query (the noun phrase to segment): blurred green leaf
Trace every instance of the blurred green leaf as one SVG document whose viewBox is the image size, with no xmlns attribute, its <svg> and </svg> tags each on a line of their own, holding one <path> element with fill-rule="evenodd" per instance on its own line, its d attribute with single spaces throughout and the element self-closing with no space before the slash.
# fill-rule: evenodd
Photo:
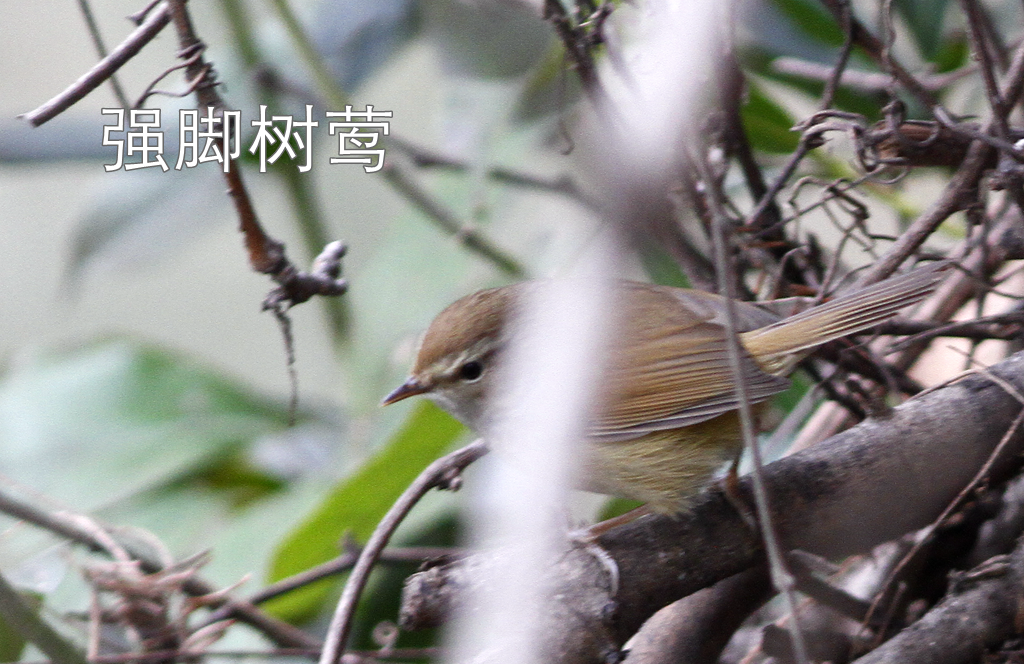
<svg viewBox="0 0 1024 664">
<path fill-rule="evenodd" d="M 772 404 L 787 413 L 793 409 L 804 396 L 808 390 L 814 386 L 814 382 L 806 375 L 802 372 L 797 372 L 789 377 L 790 385 L 788 389 L 772 397 Z"/>
<path fill-rule="evenodd" d="M 200 488 L 214 492 L 222 496 L 233 509 L 242 509 L 285 488 L 286 482 L 281 478 L 273 476 L 255 466 L 246 451 L 237 449 L 220 458 L 211 460 L 208 464 L 185 476 L 178 478 L 167 490 Z"/>
<path fill-rule="evenodd" d="M 277 581 L 338 556 L 342 537 L 347 531 L 361 541 L 365 541 L 383 516 L 406 487 L 464 431 L 462 425 L 428 401 L 417 405 L 404 426 L 390 442 L 333 492 L 279 547 L 270 568 L 270 582 Z M 263 606 L 277 616 L 290 620 L 300 620 L 310 617 L 326 598 L 334 582 L 328 580 L 307 587 L 267 603 Z"/>
<path fill-rule="evenodd" d="M 580 98 L 582 90 L 579 80 L 567 67 L 564 48 L 559 44 L 548 48 L 543 60 L 529 73 L 519 95 L 512 117 L 519 122 L 533 121 L 553 113 L 563 112 Z"/>
<path fill-rule="evenodd" d="M 91 510 L 166 483 L 265 434 L 286 427 L 287 415 L 285 407 L 258 398 L 197 364 L 163 350 L 127 340 L 113 340 L 62 353 L 41 356 L 10 370 L 0 382 L 0 466 L 8 476 L 80 511 Z"/>
<path fill-rule="evenodd" d="M 658 284 L 686 288 L 692 287 L 676 260 L 661 246 L 651 242 L 640 246 L 640 258 L 645 271 L 653 283 Z"/>
<path fill-rule="evenodd" d="M 602 521 L 619 516 L 639 507 L 644 504 L 642 501 L 616 497 L 608 500 L 601 511 L 599 515 L 598 521 Z"/>
<path fill-rule="evenodd" d="M 770 153 L 789 153 L 795 149 L 799 141 L 799 135 L 791 129 L 795 123 L 785 110 L 771 100 L 755 85 L 750 84 L 747 101 L 741 110 L 741 116 L 751 144 L 754 149 Z"/>
<path fill-rule="evenodd" d="M 773 0 L 774 5 L 791 21 L 792 25 L 808 36 L 829 46 L 841 46 L 844 41 L 844 35 L 830 12 L 824 9 L 820 3 L 813 0 Z"/>
<path fill-rule="evenodd" d="M 79 274 L 96 261 L 131 267 L 147 266 L 167 257 L 200 237 L 201 232 L 222 221 L 230 203 L 223 191 L 222 175 L 214 167 L 164 171 L 147 169 L 109 173 L 104 176 L 89 210 L 78 222 L 71 239 L 71 256 L 65 269 L 64 282 L 71 289 L 77 284 Z"/>
<path fill-rule="evenodd" d="M 19 660 L 22 652 L 26 644 L 25 638 L 0 617 L 0 661 L 5 662 L 15 662 Z M 30 596 L 26 594 L 26 597 L 35 599 L 35 596 Z M 33 605 L 38 605 L 38 601 L 33 601 Z"/>
<path fill-rule="evenodd" d="M 896 9 L 904 19 L 922 55 L 929 61 L 934 61 L 943 46 L 943 29 L 946 11 L 950 0 L 899 0 L 895 5 Z"/>
<path fill-rule="evenodd" d="M 955 70 L 967 65 L 970 55 L 970 46 L 964 34 L 958 34 L 942 41 L 941 46 L 933 59 L 937 72 L 947 72 Z"/>
</svg>

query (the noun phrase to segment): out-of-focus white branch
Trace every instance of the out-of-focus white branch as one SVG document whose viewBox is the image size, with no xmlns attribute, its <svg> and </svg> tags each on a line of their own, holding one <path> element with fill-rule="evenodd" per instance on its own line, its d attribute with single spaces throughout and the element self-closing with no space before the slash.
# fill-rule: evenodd
<svg viewBox="0 0 1024 664">
<path fill-rule="evenodd" d="M 669 0 L 643 3 L 635 10 L 637 21 L 621 28 L 629 36 L 622 59 L 628 69 L 622 73 L 609 66 L 602 68 L 602 78 L 614 107 L 614 116 L 621 121 L 618 135 L 608 145 L 607 155 L 618 175 L 639 179 L 649 177 L 664 178 L 666 169 L 679 168 L 682 141 L 700 123 L 693 113 L 714 89 L 711 79 L 719 52 L 716 30 L 728 30 L 725 22 L 729 4 L 707 0 Z M 624 9 L 619 16 L 626 17 L 628 9 Z"/>
<path fill-rule="evenodd" d="M 495 564 L 484 566 L 486 577 L 470 585 L 488 591 L 466 599 L 450 640 L 453 661 L 529 664 L 551 660 L 551 653 L 542 652 L 545 631 L 548 571 L 565 545 L 565 500 L 572 483 L 577 446 L 596 395 L 606 339 L 614 344 L 612 279 L 619 271 L 618 241 L 633 218 L 632 206 L 650 195 L 651 181 L 661 182 L 679 169 L 684 127 L 693 127 L 692 111 L 714 56 L 712 31 L 721 6 L 708 0 L 676 0 L 623 9 L 621 31 L 628 42 L 621 57 L 609 59 L 625 64 L 625 71 L 604 67 L 601 79 L 613 107 L 595 114 L 589 131 L 577 130 L 606 199 L 604 229 L 566 277 L 531 289 L 503 362 L 504 384 L 492 405 L 495 415 L 486 436 L 494 454 L 484 460 L 478 480 L 469 487 L 472 496 L 471 535 L 475 547 L 491 552 Z M 666 188 L 656 185 L 654 195 L 666 197 Z"/>
<path fill-rule="evenodd" d="M 507 352 L 502 387 L 494 402 L 496 416 L 486 436 L 494 453 L 484 461 L 473 492 L 471 531 L 476 546 L 492 553 L 498 562 L 477 587 L 489 589 L 466 603 L 473 608 L 455 627 L 454 656 L 457 662 L 482 661 L 522 664 L 547 661 L 540 648 L 549 577 L 544 572 L 552 567 L 563 544 L 567 527 L 565 508 L 567 494 L 573 483 L 574 459 L 594 394 L 607 330 L 611 279 L 617 270 L 615 243 L 603 235 L 596 248 L 583 257 L 569 277 L 542 283 L 529 291 Z"/>
</svg>

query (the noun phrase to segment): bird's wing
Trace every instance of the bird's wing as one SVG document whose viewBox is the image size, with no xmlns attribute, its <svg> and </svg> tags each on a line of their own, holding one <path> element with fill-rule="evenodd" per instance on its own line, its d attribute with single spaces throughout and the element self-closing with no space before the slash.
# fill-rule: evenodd
<svg viewBox="0 0 1024 664">
<path fill-rule="evenodd" d="M 590 435 L 604 441 L 626 440 L 649 432 L 696 424 L 738 407 L 724 328 L 721 322 L 721 299 L 701 294 L 687 306 L 667 306 L 656 298 L 680 298 L 679 293 L 630 283 L 621 302 L 625 315 L 618 326 L 615 348 L 608 360 L 599 392 L 598 411 L 589 431 Z M 758 403 L 787 388 L 788 380 L 764 372 L 753 358 L 741 349 L 741 367 L 750 403 Z M 649 315 L 650 311 L 660 312 L 656 319 Z"/>
</svg>

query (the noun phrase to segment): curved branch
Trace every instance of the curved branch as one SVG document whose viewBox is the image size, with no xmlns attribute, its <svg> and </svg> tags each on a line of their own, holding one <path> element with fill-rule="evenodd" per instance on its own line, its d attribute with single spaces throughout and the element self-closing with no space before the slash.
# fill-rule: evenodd
<svg viewBox="0 0 1024 664">
<path fill-rule="evenodd" d="M 370 537 L 357 560 L 340 598 L 330 625 L 319 664 L 340 664 L 357 603 L 371 571 L 381 553 L 394 532 L 411 509 L 430 490 L 435 487 L 456 488 L 460 474 L 467 466 L 488 452 L 484 440 L 478 440 L 431 463 L 403 493 L 389 510 Z"/>
</svg>

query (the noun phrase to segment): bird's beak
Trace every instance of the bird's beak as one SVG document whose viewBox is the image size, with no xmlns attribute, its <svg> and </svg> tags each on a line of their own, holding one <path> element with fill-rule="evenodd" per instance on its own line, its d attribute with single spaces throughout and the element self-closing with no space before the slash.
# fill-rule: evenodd
<svg viewBox="0 0 1024 664">
<path fill-rule="evenodd" d="M 417 380 L 414 376 L 410 376 L 405 382 L 385 397 L 381 403 L 382 406 L 386 406 L 402 400 L 412 396 L 422 394 L 430 391 L 430 388 Z"/>
</svg>

